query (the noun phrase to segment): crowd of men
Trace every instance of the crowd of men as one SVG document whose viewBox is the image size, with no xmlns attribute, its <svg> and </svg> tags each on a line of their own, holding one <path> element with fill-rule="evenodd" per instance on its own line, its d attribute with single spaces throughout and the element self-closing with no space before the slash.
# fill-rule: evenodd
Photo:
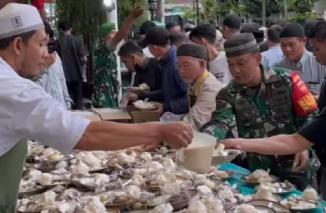
<svg viewBox="0 0 326 213">
<path fill-rule="evenodd" d="M 186 32 L 177 23 L 167 23 L 166 28 L 157 26 L 153 23 L 147 22 L 141 27 L 143 36 L 137 40 L 128 40 L 120 49 L 119 54 L 129 71 L 134 72 L 137 80 L 132 86 L 138 86 L 143 83 L 155 85 L 141 95 L 128 92 L 128 96 L 130 103 L 140 99 L 158 102 L 158 110 L 164 119 L 189 121 L 195 130 L 201 131 L 215 136 L 218 141 L 229 138 L 262 138 L 282 134 L 293 134 L 317 116 L 323 107 L 322 103 L 324 99 L 320 95 L 324 90 L 322 86 L 326 72 L 326 66 L 316 60 L 307 36 L 310 32 L 305 30 L 305 26 L 297 23 L 276 23 L 264 29 L 257 24 L 243 24 L 240 18 L 233 15 L 225 17 L 221 31 L 212 24 L 205 23 L 199 24 Z M 271 156 L 249 152 L 236 159 L 236 163 L 251 170 L 260 169 L 269 170 L 271 174 L 290 181 L 300 189 L 310 186 L 318 187 L 317 178 L 321 183 L 322 172 L 319 161 L 323 161 L 323 149 L 309 148 L 293 155 L 280 156 L 276 155 Z M 324 187 L 319 187 L 321 192 L 325 193 Z M 314 21 L 314 24 L 325 21 Z"/>
<path fill-rule="evenodd" d="M 134 24 L 143 13 L 142 8 L 135 8 L 116 32 L 113 23 L 104 24 L 99 28 L 98 41 L 94 53 L 94 91 L 92 97 L 92 105 L 96 107 L 119 107 L 118 92 L 121 86 L 117 78 L 117 53 L 127 69 L 135 75 L 132 85 L 136 87 L 145 83 L 149 88 L 139 94 L 128 91 L 124 94 L 130 104 L 138 100 L 153 101 L 156 105 L 156 111 L 162 118 L 177 121 L 188 121 L 193 129 L 213 135 L 218 141 L 230 138 L 263 138 L 283 134 L 294 134 L 319 115 L 325 105 L 325 82 L 326 67 L 310 50 L 317 51 L 307 38 L 312 32 L 325 30 L 318 25 L 325 25 L 325 20 L 315 21 L 308 30 L 298 23 L 276 23 L 265 29 L 256 24 L 243 24 L 239 17 L 232 15 L 226 16 L 220 30 L 213 24 L 203 23 L 187 28 L 187 33 L 179 23 L 169 23 L 164 27 L 157 26 L 154 22 L 147 21 L 140 27 L 138 39 L 126 37 L 131 31 Z M 72 27 L 69 23 L 63 22 L 59 24 L 60 36 L 57 41 L 52 40 L 53 31 L 45 22 L 47 39 L 52 42 L 55 52 L 47 55 L 42 72 L 35 76 L 24 76 L 40 85 L 66 109 L 81 109 L 83 105 L 82 84 L 85 74 L 85 65 L 88 54 L 80 40 L 71 33 Z M 322 183 L 322 177 L 326 177 L 324 166 L 325 152 L 322 148 L 315 149 L 308 146 L 298 152 L 288 152 L 296 155 L 262 155 L 271 153 L 250 151 L 236 159 L 236 163 L 251 170 L 265 169 L 282 179 L 292 181 L 300 190 L 310 185 L 318 187 L 325 197 L 326 189 Z M 237 148 L 234 141 L 229 142 L 228 146 Z M 122 46 L 117 45 L 123 40 Z"/>
<path fill-rule="evenodd" d="M 318 62 L 313 54 L 304 26 L 297 23 L 276 23 L 264 29 L 257 24 L 243 24 L 240 18 L 234 15 L 226 16 L 220 31 L 214 24 L 203 23 L 188 27 L 186 32 L 179 23 L 167 23 L 166 27 L 158 26 L 153 22 L 145 21 L 140 28 L 138 38 L 126 38 L 133 25 L 142 14 L 142 10 L 138 7 L 132 11 L 119 30 L 115 31 L 115 26 L 109 22 L 99 28 L 99 41 L 95 49 L 95 87 L 91 103 L 97 107 L 119 107 L 118 92 L 121 86 L 117 78 L 117 59 L 115 51 L 125 66 L 134 76 L 132 86 L 136 87 L 145 83 L 150 89 L 136 93 L 128 91 L 124 94 L 130 104 L 138 100 L 154 101 L 156 105 L 156 112 L 161 115 L 162 120 L 188 121 L 196 131 L 202 131 L 215 136 L 219 140 L 230 138 L 255 138 L 266 137 L 282 134 L 293 134 L 315 117 L 323 107 L 323 99 L 319 97 L 326 70 L 326 66 Z M 269 169 L 271 173 L 296 184 L 299 189 L 303 189 L 310 185 L 316 186 L 316 179 L 320 163 L 323 159 L 322 150 L 310 148 L 294 155 L 282 156 L 269 156 L 252 153 L 248 153 L 238 158 L 235 162 L 251 170 L 260 169 Z M 83 74 L 81 68 L 87 54 L 82 45 L 71 33 L 71 26 L 63 23 L 60 26 L 62 34 L 57 43 L 65 48 L 56 48 L 61 57 L 71 99 L 67 95 L 65 86 L 62 87 L 63 94 L 62 103 L 66 103 L 66 107 L 81 108 L 81 83 Z M 118 43 L 123 40 L 125 42 L 117 49 Z M 42 79 L 47 77 L 44 73 Z"/>
</svg>

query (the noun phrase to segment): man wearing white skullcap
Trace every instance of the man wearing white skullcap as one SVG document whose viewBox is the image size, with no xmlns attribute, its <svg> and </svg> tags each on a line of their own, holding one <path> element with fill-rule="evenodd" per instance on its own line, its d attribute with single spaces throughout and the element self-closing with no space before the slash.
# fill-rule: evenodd
<svg viewBox="0 0 326 213">
<path fill-rule="evenodd" d="M 187 146 L 192 141 L 192 130 L 190 126 L 182 123 L 161 124 L 157 123 L 135 124 L 121 124 L 110 122 L 92 122 L 84 118 L 78 117 L 67 111 L 41 88 L 33 82 L 27 79 L 38 74 L 44 65 L 44 59 L 48 56 L 47 45 L 47 39 L 42 20 L 37 10 L 33 6 L 13 3 L 9 3 L 0 10 L 0 130 L 0 212 L 15 212 L 17 193 L 27 149 L 26 139 L 30 139 L 39 141 L 44 144 L 55 148 L 66 154 L 75 148 L 83 150 L 114 150 L 141 145 L 152 145 L 164 140 L 173 147 L 179 148 Z"/>
</svg>

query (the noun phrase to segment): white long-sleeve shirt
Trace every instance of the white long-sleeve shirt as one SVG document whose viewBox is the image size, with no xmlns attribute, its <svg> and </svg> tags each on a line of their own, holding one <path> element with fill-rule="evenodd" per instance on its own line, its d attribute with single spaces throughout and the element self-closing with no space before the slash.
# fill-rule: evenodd
<svg viewBox="0 0 326 213">
<path fill-rule="evenodd" d="M 192 123 L 193 128 L 199 130 L 206 122 L 210 121 L 212 113 L 216 110 L 216 97 L 219 91 L 223 88 L 223 84 L 217 80 L 213 74 L 207 72 L 208 76 L 200 83 L 200 79 L 191 86 L 192 94 L 196 95 L 196 100 L 193 106 L 189 110 L 188 114 L 183 119 Z"/>
<path fill-rule="evenodd" d="M 89 120 L 81 117 L 75 116 L 65 108 L 52 97 L 45 92 L 44 89 L 28 79 L 22 78 L 0 57 L 0 156 L 4 155 L 16 145 L 18 141 L 29 139 L 38 141 L 44 144 L 55 148 L 64 153 L 69 153 L 77 144 L 90 122 Z"/>
</svg>

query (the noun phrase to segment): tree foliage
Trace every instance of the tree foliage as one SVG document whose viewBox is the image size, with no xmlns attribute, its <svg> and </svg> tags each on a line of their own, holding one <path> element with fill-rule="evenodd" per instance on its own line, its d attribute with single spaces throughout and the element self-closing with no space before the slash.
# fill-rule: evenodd
<svg viewBox="0 0 326 213">
<path fill-rule="evenodd" d="M 144 21 L 148 19 L 148 11 L 147 0 L 117 0 L 118 8 L 118 22 L 120 26 L 123 22 L 128 16 L 130 12 L 134 7 L 139 6 L 143 8 L 145 13 L 142 17 L 139 18 L 135 25 L 137 25 L 134 27 L 138 28 Z"/>
<path fill-rule="evenodd" d="M 202 0 L 203 14 L 205 21 L 216 21 L 218 16 L 222 17 L 229 13 L 236 14 L 243 17 L 262 17 L 262 0 Z M 289 12 L 292 12 L 293 16 L 296 17 L 312 16 L 311 10 L 312 10 L 314 3 L 318 0 L 266 0 L 266 17 L 279 16 L 284 15 L 284 4 L 286 1 Z"/>
<path fill-rule="evenodd" d="M 98 28 L 101 24 L 105 22 L 106 18 L 106 12 L 102 4 L 102 0 L 85 0 L 81 1 L 71 0 L 56 0 L 57 6 L 57 16 L 59 20 L 64 21 L 68 21 L 72 24 L 74 32 L 78 34 L 84 35 L 91 38 L 92 41 L 96 34 Z"/>
<path fill-rule="evenodd" d="M 314 4 L 317 0 L 291 0 L 290 3 L 290 10 L 291 10 L 298 14 L 302 14 L 311 12 L 311 8 L 313 8 Z"/>
</svg>

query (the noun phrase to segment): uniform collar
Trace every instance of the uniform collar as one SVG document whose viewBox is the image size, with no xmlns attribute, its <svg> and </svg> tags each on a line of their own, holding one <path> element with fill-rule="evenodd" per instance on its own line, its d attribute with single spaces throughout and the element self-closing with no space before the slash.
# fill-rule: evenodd
<svg viewBox="0 0 326 213">
<path fill-rule="evenodd" d="M 193 82 L 191 89 L 192 87 L 192 91 L 193 91 L 195 96 L 198 96 L 200 89 L 205 80 L 209 77 L 209 73 L 206 69 L 194 83 Z"/>
<path fill-rule="evenodd" d="M 272 75 L 272 70 L 270 73 L 270 70 L 264 70 L 264 68 L 261 64 L 260 67 L 260 68 L 262 79 L 262 80 L 260 84 L 261 85 L 267 84 L 266 83 L 271 75 Z M 241 85 L 237 83 L 234 81 L 233 80 L 234 84 L 234 88 L 238 91 L 247 90 L 251 88 L 251 87 L 249 87 L 245 85 Z M 256 88 L 257 87 L 252 87 L 252 88 Z M 259 85 L 256 86 L 258 87 Z"/>
<path fill-rule="evenodd" d="M 4 66 L 6 69 L 0 70 L 0 74 L 2 73 L 6 73 L 7 75 L 18 76 L 18 75 L 14 69 L 4 60 L 0 57 L 0 65 Z"/>
</svg>

